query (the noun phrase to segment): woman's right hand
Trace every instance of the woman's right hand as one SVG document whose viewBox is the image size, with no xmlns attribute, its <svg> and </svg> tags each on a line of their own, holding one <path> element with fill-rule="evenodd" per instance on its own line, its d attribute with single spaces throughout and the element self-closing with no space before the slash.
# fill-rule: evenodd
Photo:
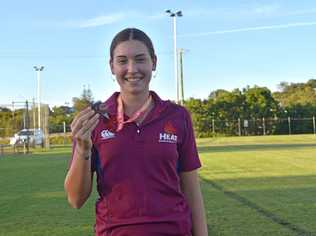
<svg viewBox="0 0 316 236">
<path fill-rule="evenodd" d="M 98 123 L 98 119 L 100 115 L 98 114 L 93 110 L 89 107 L 88 107 L 83 110 L 77 115 L 75 117 L 72 123 L 71 124 L 71 133 L 73 138 L 76 142 L 76 152 L 85 157 L 89 155 L 92 147 L 91 133 L 94 130 Z"/>
</svg>

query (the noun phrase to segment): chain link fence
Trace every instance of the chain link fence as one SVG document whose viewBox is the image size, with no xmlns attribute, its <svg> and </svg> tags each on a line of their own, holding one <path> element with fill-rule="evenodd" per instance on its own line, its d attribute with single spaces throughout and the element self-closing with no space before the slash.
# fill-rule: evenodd
<svg viewBox="0 0 316 236">
<path fill-rule="evenodd" d="M 258 135 L 287 135 L 296 134 L 316 134 L 315 116 L 308 118 L 293 118 L 289 117 L 285 118 L 272 118 L 252 119 L 222 120 L 212 119 L 210 126 L 210 132 L 212 136 L 219 135 L 243 136 Z"/>
<path fill-rule="evenodd" d="M 50 143 L 49 138 L 49 124 L 48 120 L 49 116 L 49 108 L 47 104 L 40 104 L 40 106 L 34 103 L 30 103 L 29 101 L 15 101 L 10 104 L 0 104 L 0 155 L 9 152 L 19 153 L 21 152 L 25 153 L 30 151 L 30 148 L 34 148 L 35 145 L 39 145 L 41 147 L 49 148 Z M 41 135 L 39 142 L 35 141 L 36 139 L 36 135 Z"/>
<path fill-rule="evenodd" d="M 52 145 L 67 145 L 71 144 L 71 137 L 69 121 L 67 125 L 65 121 L 61 120 L 57 122 L 49 122 L 51 112 L 47 104 L 41 104 L 39 110 L 37 104 L 26 101 L 22 102 L 12 102 L 12 104 L 0 104 L 0 155 L 7 152 L 28 152 L 31 145 L 27 142 L 15 146 L 10 143 L 10 138 L 22 130 L 25 129 L 35 130 L 40 128 L 43 132 L 44 136 L 43 142 L 40 147 L 44 148 L 48 148 Z M 205 120 L 203 130 L 207 135 L 205 136 L 241 136 L 264 135 L 281 135 L 304 134 L 316 134 L 315 116 L 310 117 L 303 117 L 299 118 L 295 117 L 285 117 L 281 118 L 277 117 L 272 118 L 252 119 L 222 120 L 219 119 Z M 197 137 L 199 135 L 197 129 Z"/>
</svg>

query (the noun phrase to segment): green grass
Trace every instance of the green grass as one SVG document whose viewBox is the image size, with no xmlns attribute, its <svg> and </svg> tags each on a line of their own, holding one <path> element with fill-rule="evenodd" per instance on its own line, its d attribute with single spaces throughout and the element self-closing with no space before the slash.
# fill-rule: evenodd
<svg viewBox="0 0 316 236">
<path fill-rule="evenodd" d="M 200 173 L 207 212 L 210 235 L 316 235 L 316 137 L 312 135 L 301 135 L 299 136 L 279 136 L 227 138 L 211 139 L 203 139 L 198 141 L 203 167 Z"/>
<path fill-rule="evenodd" d="M 200 171 L 201 183 L 207 214 L 210 235 L 272 235 L 316 235 L 316 137 L 312 135 L 294 135 L 292 136 L 235 137 L 198 140 L 199 151 L 203 166 Z M 56 147 L 47 152 L 34 149 L 32 154 L 26 155 L 19 154 L 15 155 L 0 156 L 0 236 L 4 236 L 93 235 L 94 213 L 94 203 L 97 196 L 95 191 L 83 208 L 79 210 L 72 209 L 68 206 L 63 189 L 63 183 L 70 154 L 70 148 Z"/>
<path fill-rule="evenodd" d="M 96 199 L 96 194 L 94 193 L 88 202 L 80 211 L 72 209 L 68 206 L 63 189 L 63 183 L 66 173 L 68 160 L 70 155 L 70 149 L 57 148 L 47 153 L 39 151 L 30 155 L 13 155 L 6 157 L 0 159 L 0 236 L 17 236 L 70 235 L 93 235 L 92 227 L 94 223 L 94 199 Z"/>
</svg>

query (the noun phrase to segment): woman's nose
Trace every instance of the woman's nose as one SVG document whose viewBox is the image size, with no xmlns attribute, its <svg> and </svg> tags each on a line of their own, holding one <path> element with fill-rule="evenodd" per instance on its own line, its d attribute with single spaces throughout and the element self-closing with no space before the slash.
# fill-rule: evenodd
<svg viewBox="0 0 316 236">
<path fill-rule="evenodd" d="M 137 66 L 135 62 L 131 61 L 129 61 L 128 65 L 128 69 L 127 67 L 129 73 L 132 73 L 137 72 Z"/>
</svg>

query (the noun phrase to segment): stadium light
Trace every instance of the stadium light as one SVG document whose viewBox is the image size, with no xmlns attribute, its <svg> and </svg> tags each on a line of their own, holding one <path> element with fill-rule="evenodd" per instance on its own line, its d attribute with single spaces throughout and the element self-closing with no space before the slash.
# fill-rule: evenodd
<svg viewBox="0 0 316 236">
<path fill-rule="evenodd" d="M 173 12 L 170 10 L 166 10 L 165 12 L 171 17 L 173 18 L 173 32 L 174 50 L 174 71 L 176 86 L 176 102 L 178 105 L 179 101 L 179 87 L 178 70 L 178 65 L 177 52 L 176 35 L 176 17 L 181 17 L 183 16 L 182 11 Z"/>
<path fill-rule="evenodd" d="M 41 110 L 40 107 L 41 103 L 40 98 L 40 72 L 43 71 L 44 67 L 45 66 L 36 66 L 32 67 L 34 68 L 37 74 L 37 95 L 38 111 L 38 129 L 42 128 L 41 127 L 41 112 L 40 114 Z"/>
</svg>

